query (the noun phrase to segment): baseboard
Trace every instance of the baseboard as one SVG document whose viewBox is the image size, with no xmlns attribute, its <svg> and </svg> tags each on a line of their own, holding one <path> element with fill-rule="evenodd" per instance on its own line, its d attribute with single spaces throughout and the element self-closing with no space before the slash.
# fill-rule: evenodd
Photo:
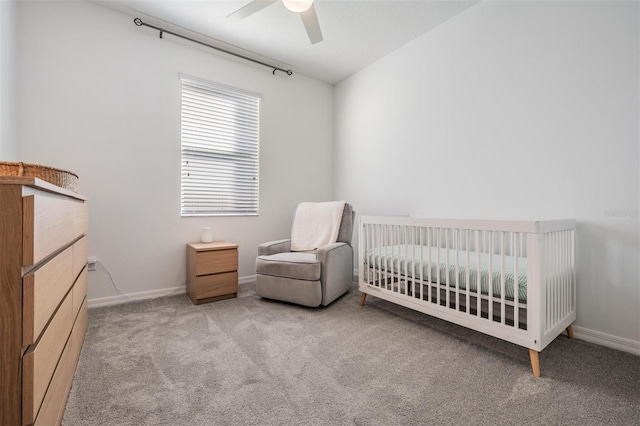
<svg viewBox="0 0 640 426">
<path fill-rule="evenodd" d="M 243 277 L 239 277 L 239 285 L 251 283 L 255 283 L 256 279 L 256 275 L 255 274 L 253 275 Z"/>
<path fill-rule="evenodd" d="M 116 305 L 138 301 L 151 299 L 182 294 L 186 294 L 186 286 L 176 286 L 178 287 L 167 288 L 156 290 L 124 294 L 113 296 L 91 299 L 88 300 L 88 308 L 93 308 Z M 239 285 L 255 283 L 256 275 L 249 275 L 251 276 L 239 277 Z"/>
<path fill-rule="evenodd" d="M 186 292 L 186 286 L 180 286 L 176 287 L 140 292 L 124 294 L 113 296 L 91 299 L 88 300 L 88 308 L 92 308 L 115 305 L 150 299 L 172 295 L 185 294 Z"/>
<path fill-rule="evenodd" d="M 588 329 L 574 325 L 572 328 L 576 339 L 583 340 L 592 343 L 630 353 L 637 355 L 640 355 L 640 342 L 635 341 Z"/>
</svg>

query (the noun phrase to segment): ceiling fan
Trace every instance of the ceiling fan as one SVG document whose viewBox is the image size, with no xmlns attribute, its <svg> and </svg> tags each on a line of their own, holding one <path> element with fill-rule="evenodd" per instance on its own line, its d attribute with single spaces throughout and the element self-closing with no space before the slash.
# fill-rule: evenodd
<svg viewBox="0 0 640 426">
<path fill-rule="evenodd" d="M 293 12 L 299 13 L 307 33 L 312 44 L 318 43 L 323 40 L 322 34 L 314 5 L 314 0 L 281 0 L 286 8 Z M 231 20 L 238 21 L 251 15 L 280 0 L 254 0 L 226 17 Z"/>
</svg>

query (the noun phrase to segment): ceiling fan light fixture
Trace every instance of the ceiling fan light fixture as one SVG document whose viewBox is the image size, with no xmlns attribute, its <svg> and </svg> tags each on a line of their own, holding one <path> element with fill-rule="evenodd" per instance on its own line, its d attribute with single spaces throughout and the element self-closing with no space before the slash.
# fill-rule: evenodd
<svg viewBox="0 0 640 426">
<path fill-rule="evenodd" d="M 282 1 L 286 8 L 293 12 L 300 13 L 307 11 L 313 4 L 314 0 L 282 0 Z"/>
</svg>

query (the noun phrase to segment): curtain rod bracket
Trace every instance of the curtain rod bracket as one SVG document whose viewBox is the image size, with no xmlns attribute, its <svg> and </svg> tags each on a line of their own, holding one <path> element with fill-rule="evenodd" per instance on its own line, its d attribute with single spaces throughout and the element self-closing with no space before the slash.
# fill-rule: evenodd
<svg viewBox="0 0 640 426">
<path fill-rule="evenodd" d="M 286 70 L 276 66 L 271 65 L 249 57 L 244 56 L 240 54 L 232 52 L 228 50 L 208 44 L 198 40 L 194 39 L 169 31 L 163 29 L 143 22 L 140 18 L 135 18 L 133 23 L 137 26 L 146 26 L 155 29 L 159 31 L 159 38 L 162 39 L 163 37 L 163 33 L 167 33 L 180 38 L 205 46 L 239 58 L 259 64 L 273 69 L 272 73 L 274 76 L 276 71 L 280 71 L 285 73 L 289 76 L 293 75 L 293 70 Z"/>
<path fill-rule="evenodd" d="M 290 76 L 294 73 L 290 70 L 285 70 L 281 68 L 275 66 L 272 73 L 274 76 L 276 71 L 280 71 Z"/>
</svg>

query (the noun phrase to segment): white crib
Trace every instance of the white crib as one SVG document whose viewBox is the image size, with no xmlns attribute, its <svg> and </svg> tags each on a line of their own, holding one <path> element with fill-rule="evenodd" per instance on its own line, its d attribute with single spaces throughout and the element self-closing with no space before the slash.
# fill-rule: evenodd
<svg viewBox="0 0 640 426">
<path fill-rule="evenodd" d="M 575 220 L 516 221 L 414 218 L 410 217 L 361 217 L 359 233 L 359 289 L 362 293 L 360 302 L 363 306 L 367 294 L 461 325 L 486 334 L 529 348 L 533 376 L 540 377 L 539 352 L 566 329 L 569 338 L 573 339 L 572 324 L 576 317 Z"/>
</svg>

